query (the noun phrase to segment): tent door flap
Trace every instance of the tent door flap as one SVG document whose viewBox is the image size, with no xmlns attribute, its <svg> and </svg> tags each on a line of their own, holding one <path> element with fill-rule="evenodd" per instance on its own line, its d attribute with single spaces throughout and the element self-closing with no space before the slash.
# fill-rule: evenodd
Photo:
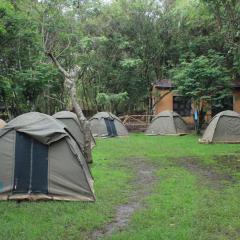
<svg viewBox="0 0 240 240">
<path fill-rule="evenodd" d="M 31 138 L 25 134 L 17 132 L 16 134 L 15 151 L 15 161 L 14 176 L 14 180 L 13 193 L 48 193 L 48 146 L 41 143 Z"/>
<path fill-rule="evenodd" d="M 107 118 L 103 119 L 105 120 L 106 128 L 107 126 L 108 136 L 117 136 L 117 133 L 116 128 L 114 122 L 115 121 Z"/>
</svg>

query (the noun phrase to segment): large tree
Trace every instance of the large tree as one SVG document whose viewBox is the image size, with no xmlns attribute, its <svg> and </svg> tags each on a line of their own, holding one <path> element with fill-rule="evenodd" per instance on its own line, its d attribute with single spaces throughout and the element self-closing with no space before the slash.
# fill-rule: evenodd
<svg viewBox="0 0 240 240">
<path fill-rule="evenodd" d="M 211 110 L 212 107 L 221 105 L 224 98 L 230 94 L 230 79 L 229 74 L 223 64 L 223 57 L 211 51 L 207 56 L 203 56 L 195 57 L 189 61 L 184 60 L 180 63 L 178 67 L 173 70 L 173 79 L 175 83 L 177 88 L 177 92 L 182 95 L 188 97 L 192 100 L 194 106 L 194 110 L 198 115 L 197 124 L 196 128 L 198 133 L 200 132 L 202 124 L 204 123 L 204 117 L 208 110 Z"/>
<path fill-rule="evenodd" d="M 64 85 L 63 91 L 69 96 L 70 104 L 70 108 L 73 109 L 77 116 L 84 133 L 84 147 L 83 151 L 88 162 L 92 163 L 91 146 L 91 136 L 90 125 L 83 112 L 82 107 L 79 102 L 79 98 L 77 95 L 77 82 L 83 75 L 84 71 L 79 64 L 78 66 L 79 58 L 77 50 L 79 39 L 78 32 L 75 28 L 77 27 L 77 17 L 78 13 L 76 9 L 74 12 L 71 8 L 76 5 L 71 5 L 71 2 L 59 0 L 45 1 L 40 5 L 42 6 L 36 9 L 41 17 L 41 24 L 42 44 L 43 50 L 47 57 L 49 57 L 53 63 L 64 77 Z M 62 59 L 63 63 L 60 62 Z"/>
</svg>

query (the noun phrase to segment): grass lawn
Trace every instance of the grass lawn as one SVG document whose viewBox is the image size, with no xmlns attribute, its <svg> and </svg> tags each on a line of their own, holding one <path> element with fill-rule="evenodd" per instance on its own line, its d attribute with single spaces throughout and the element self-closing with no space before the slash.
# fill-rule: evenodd
<svg viewBox="0 0 240 240">
<path fill-rule="evenodd" d="M 126 228 L 103 237 L 105 239 L 124 240 L 128 239 L 141 240 L 161 240 L 215 240 L 240 239 L 240 144 L 224 144 L 206 145 L 198 144 L 197 136 L 184 136 L 180 137 L 168 136 L 145 136 L 141 134 L 131 134 L 128 138 L 97 139 L 97 145 L 94 150 L 94 162 L 92 169 L 95 180 L 95 188 L 97 199 L 96 203 L 72 202 L 24 202 L 20 204 L 13 202 L 0 202 L 0 239 L 22 239 L 27 240 L 46 239 L 91 239 L 91 233 L 98 229 L 103 229 L 109 223 L 114 221 L 117 207 L 128 203 L 129 197 L 136 189 L 137 159 L 144 159 L 145 163 L 151 165 L 154 170 L 154 182 L 151 192 L 141 197 L 142 206 L 134 212 Z"/>
</svg>

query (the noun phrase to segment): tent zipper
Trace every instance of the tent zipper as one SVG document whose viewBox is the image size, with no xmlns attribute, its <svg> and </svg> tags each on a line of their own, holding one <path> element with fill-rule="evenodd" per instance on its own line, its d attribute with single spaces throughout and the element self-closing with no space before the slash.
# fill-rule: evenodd
<svg viewBox="0 0 240 240">
<path fill-rule="evenodd" d="M 33 166 L 33 141 L 32 139 L 31 146 L 31 151 L 30 166 L 30 175 L 29 188 L 28 194 L 29 192 L 29 194 L 32 193 L 32 180 Z"/>
</svg>

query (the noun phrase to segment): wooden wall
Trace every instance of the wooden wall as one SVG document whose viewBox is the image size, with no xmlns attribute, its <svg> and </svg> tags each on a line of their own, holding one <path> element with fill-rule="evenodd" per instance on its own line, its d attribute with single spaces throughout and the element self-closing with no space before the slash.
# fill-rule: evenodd
<svg viewBox="0 0 240 240">
<path fill-rule="evenodd" d="M 239 113 L 240 113 L 240 91 L 238 90 L 234 90 L 233 93 L 233 110 Z"/>
</svg>

